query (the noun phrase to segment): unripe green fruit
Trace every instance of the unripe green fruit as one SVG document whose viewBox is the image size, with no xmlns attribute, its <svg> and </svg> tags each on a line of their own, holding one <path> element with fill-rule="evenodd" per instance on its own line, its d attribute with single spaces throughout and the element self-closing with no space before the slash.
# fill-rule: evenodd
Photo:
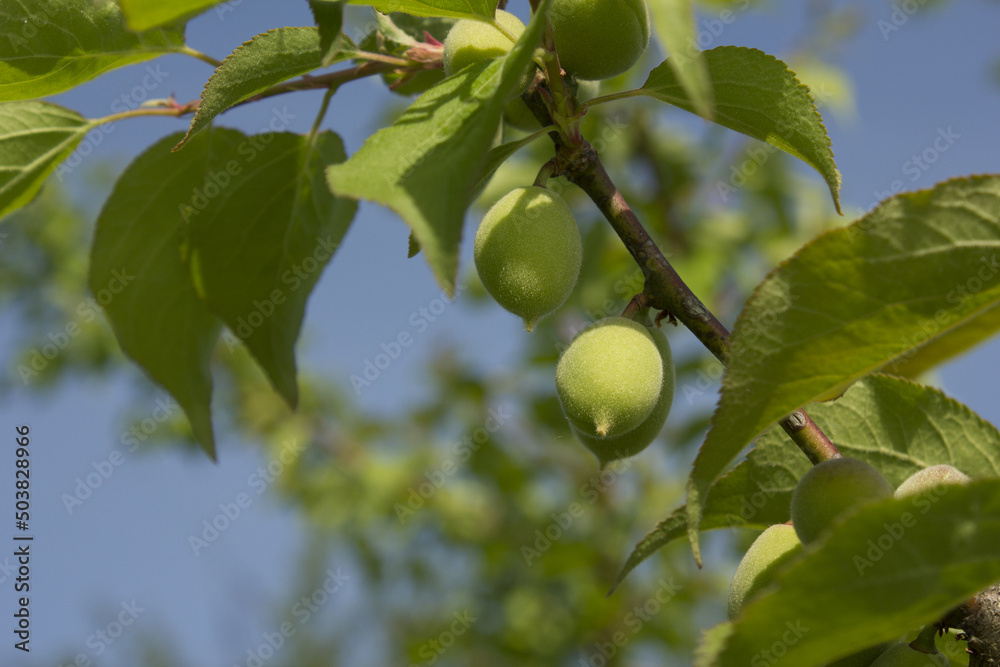
<svg viewBox="0 0 1000 667">
<path fill-rule="evenodd" d="M 912 496 L 940 485 L 964 485 L 971 482 L 971 478 L 950 465 L 935 465 L 919 471 L 911 476 L 900 485 L 895 492 L 894 497 L 901 498 Z"/>
<path fill-rule="evenodd" d="M 659 401 L 663 384 L 663 366 L 660 353 L 650 333 L 640 323 L 621 317 L 609 317 L 596 322 L 579 334 L 562 354 L 556 368 L 556 388 L 564 413 L 571 424 L 583 434 L 600 438 L 616 437 L 637 427 L 645 421 Z"/>
<path fill-rule="evenodd" d="M 474 245 L 474 259 L 478 274 L 486 290 L 505 309 L 522 317 L 529 332 L 540 318 L 554 311 L 566 301 L 577 281 L 582 263 L 582 241 L 570 207 L 559 195 L 546 188 L 532 186 L 515 189 L 496 202 L 486 214 L 477 232 Z"/>
<path fill-rule="evenodd" d="M 449 76 L 472 64 L 506 55 L 512 49 L 514 42 L 506 35 L 487 23 L 472 19 L 464 19 L 457 22 L 450 30 L 444 43 L 443 61 L 445 73 Z M 496 20 L 515 37 L 520 37 L 526 26 L 515 16 L 503 10 L 496 10 Z"/>
<path fill-rule="evenodd" d="M 793 527 L 786 524 L 777 524 L 769 527 L 759 536 L 746 552 L 735 573 L 730 587 L 727 611 L 728 620 L 733 620 L 746 605 L 760 590 L 773 583 L 778 572 L 801 552 L 802 545 Z"/>
<path fill-rule="evenodd" d="M 826 667 L 870 667 L 873 661 L 876 659 L 892 645 L 889 641 L 868 648 L 840 659 L 834 662 L 826 664 Z"/>
<path fill-rule="evenodd" d="M 635 64 L 648 46 L 650 34 L 650 18 L 646 0 L 553 0 L 549 16 L 560 64 L 567 72 L 581 79 L 592 80 L 606 79 L 625 72 Z"/>
<path fill-rule="evenodd" d="M 671 349 L 667 337 L 659 328 L 647 328 L 660 354 L 663 371 L 663 377 L 658 401 L 647 418 L 635 428 L 618 436 L 602 438 L 588 435 L 573 427 L 574 434 L 599 460 L 601 468 L 613 461 L 636 455 L 645 449 L 657 438 L 671 410 L 674 395 L 676 378 Z"/>
<path fill-rule="evenodd" d="M 503 119 L 506 124 L 512 127 L 522 130 L 532 132 L 541 129 L 541 124 L 531 111 L 524 99 L 519 96 L 509 101 L 505 107 Z"/>
<path fill-rule="evenodd" d="M 805 545 L 815 541 L 840 515 L 860 505 L 891 497 L 893 489 L 877 470 L 865 462 L 850 458 L 837 458 L 819 463 L 806 473 L 799 481 L 793 493 L 791 503 L 791 518 L 800 539 Z"/>
<path fill-rule="evenodd" d="M 869 667 L 949 667 L 950 663 L 947 657 L 939 652 L 930 654 L 915 650 L 906 643 L 897 643 L 882 654 Z"/>
</svg>

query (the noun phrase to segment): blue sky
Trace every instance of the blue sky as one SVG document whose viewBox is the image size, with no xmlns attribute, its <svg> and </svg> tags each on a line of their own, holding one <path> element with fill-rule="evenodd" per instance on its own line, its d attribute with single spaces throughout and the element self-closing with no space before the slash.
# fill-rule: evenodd
<svg viewBox="0 0 1000 667">
<path fill-rule="evenodd" d="M 282 597 L 289 562 L 297 558 L 304 534 L 296 515 L 264 493 L 257 496 L 247 480 L 261 463 L 256 451 L 225 436 L 220 440 L 220 465 L 171 452 L 142 456 L 121 448 L 121 420 L 134 370 L 108 380 L 73 379 L 46 396 L 24 394 L 0 405 L 0 425 L 9 446 L 15 424 L 31 424 L 34 528 L 32 584 L 33 651 L 29 662 L 12 650 L 10 640 L 0 644 L 0 663 L 55 666 L 58 656 L 79 654 L 106 665 L 124 665 L 141 632 L 165 635 L 191 665 L 231 665 L 271 627 L 264 610 Z M 835 62 L 853 76 L 857 112 L 853 119 L 832 115 L 826 120 L 844 182 L 843 199 L 849 208 L 867 209 L 898 181 L 904 189 L 920 189 L 953 176 L 1000 171 L 1000 134 L 995 130 L 1000 93 L 992 70 L 1000 55 L 996 39 L 1000 3 L 972 0 L 895 16 L 890 2 L 859 3 L 863 21 L 856 37 L 840 46 Z M 311 298 L 302 351 L 305 366 L 344 381 L 408 325 L 410 314 L 442 297 L 425 263 L 405 260 L 406 230 L 397 217 L 365 203 L 345 242 Z M 498 367 L 516 350 L 523 334 L 519 322 L 496 309 L 469 308 L 461 300 L 449 306 L 360 399 L 365 409 L 384 410 L 420 394 L 415 372 L 440 341 L 454 341 Z M 111 113 L 117 100 L 175 95 L 179 101 L 196 98 L 211 67 L 177 55 L 113 72 L 56 100 L 91 117 Z M 190 24 L 187 37 L 192 46 L 221 58 L 252 35 L 282 25 L 311 23 L 305 1 L 244 0 L 210 11 Z M 795 48 L 807 3 L 775 2 L 767 10 L 738 12 L 710 43 L 754 46 L 781 58 Z M 992 342 L 945 366 L 940 374 L 944 389 L 994 423 L 1000 423 L 992 370 L 1000 367 L 1000 341 Z M 344 88 L 335 96 L 325 125 L 341 134 L 350 153 L 377 127 L 379 104 L 398 101 L 371 79 Z M 117 124 L 94 154 L 122 165 L 162 135 L 185 128 L 180 120 L 157 118 Z M 321 95 L 308 92 L 234 110 L 218 122 L 252 132 L 263 128 L 276 107 L 294 116 L 290 131 L 308 131 Z M 217 540 L 195 557 L 187 538 L 243 492 L 253 501 Z M 111 473 L 85 502 L 70 513 L 60 499 L 83 478 L 110 465 Z M 328 613 L 344 613 L 362 591 L 349 580 Z M 106 193 L 87 193 L 82 168 L 65 176 L 70 187 L 98 204 Z M 370 260 L 387 242 L 400 244 L 399 261 L 387 264 Z M 8 452 L 0 479 L 0 498 L 11 499 L 12 457 Z M 97 631 L 113 632 L 121 615 L 136 617 L 111 644 L 103 641 Z M 10 578 L 0 582 L 3 614 L 13 607 Z M 151 67 L 157 67 L 159 83 L 148 91 L 141 87 Z M 0 344 L 11 340 L 16 323 L 0 323 Z M 700 16 L 704 28 L 719 27 L 711 11 Z M 466 268 L 471 248 L 463 248 Z M 3 372 L 14 372 L 5 358 Z"/>
</svg>

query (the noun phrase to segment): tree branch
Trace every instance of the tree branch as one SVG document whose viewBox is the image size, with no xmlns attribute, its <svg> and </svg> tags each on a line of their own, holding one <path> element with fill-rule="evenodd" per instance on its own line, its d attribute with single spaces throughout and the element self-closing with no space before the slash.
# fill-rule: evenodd
<svg viewBox="0 0 1000 667">
<path fill-rule="evenodd" d="M 565 176 L 587 193 L 608 220 L 644 273 L 645 280 L 644 293 L 650 306 L 669 313 L 685 324 L 715 357 L 725 365 L 729 362 L 729 331 L 691 290 L 677 273 L 652 239 L 609 176 L 594 149 L 587 141 L 581 140 L 580 146 L 572 146 L 565 142 L 557 142 L 557 159 L 556 174 Z M 840 453 L 830 440 L 803 410 L 798 410 L 780 422 L 783 429 L 814 464 L 821 461 L 839 457 Z"/>
</svg>

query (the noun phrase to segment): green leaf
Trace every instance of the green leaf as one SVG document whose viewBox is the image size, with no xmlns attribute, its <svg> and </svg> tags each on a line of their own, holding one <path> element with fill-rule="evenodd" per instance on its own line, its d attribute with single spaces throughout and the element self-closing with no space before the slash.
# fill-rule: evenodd
<svg viewBox="0 0 1000 667">
<path fill-rule="evenodd" d="M 929 339 L 940 339 L 995 307 L 1000 299 L 1000 265 L 996 251 L 1000 243 L 1000 176 L 979 176 L 945 182 L 930 190 L 902 194 L 888 200 L 849 227 L 834 230 L 808 244 L 766 278 L 749 299 L 734 328 L 730 344 L 731 356 L 712 426 L 695 462 L 688 487 L 689 528 L 693 544 L 707 489 L 740 450 L 765 428 L 806 403 L 834 397 L 857 379 L 927 343 Z"/>
<path fill-rule="evenodd" d="M 309 4 L 319 31 L 320 41 L 321 62 L 322 66 L 328 66 L 334 62 L 342 47 L 343 7 L 343 0 L 309 0 Z"/>
<path fill-rule="evenodd" d="M 135 34 L 125 28 L 121 11 L 116 3 L 109 0 L 66 0 L 59 2 L 44 0 L 21 0 L 5 3 L 0 12 L 4 26 L 4 36 L 0 41 L 0 100 L 18 100 L 47 96 L 76 87 L 112 69 L 151 59 L 163 54 L 183 52 L 185 48 L 183 29 L 177 28 Z M 167 74 L 151 68 L 157 83 Z"/>
<path fill-rule="evenodd" d="M 239 47 L 228 56 L 205 85 L 198 109 L 184 138 L 175 149 L 180 149 L 189 139 L 206 126 L 219 114 L 236 104 L 266 90 L 274 85 L 301 75 L 321 67 L 320 33 L 318 29 L 310 27 L 294 28 L 275 29 L 256 36 Z"/>
<path fill-rule="evenodd" d="M 859 380 L 836 401 L 809 406 L 809 414 L 844 455 L 865 461 L 878 468 L 894 487 L 919 470 L 933 465 L 949 464 L 972 476 L 1000 476 L 1000 432 L 965 406 L 936 389 L 894 376 L 875 374 Z M 761 528 L 788 521 L 791 495 L 800 477 L 811 468 L 811 464 L 780 427 L 774 426 L 759 438 L 747 458 L 712 486 L 707 499 L 701 530 L 729 527 Z M 686 508 L 682 505 L 674 511 L 636 545 L 615 582 L 616 588 L 628 573 L 656 551 L 687 532 Z"/>
<path fill-rule="evenodd" d="M 906 377 L 915 377 L 929 369 L 951 358 L 959 355 L 993 337 L 1000 329 L 1000 308 L 993 307 L 949 331 L 946 335 L 935 339 L 886 365 L 883 370 Z"/>
<path fill-rule="evenodd" d="M 549 126 L 521 139 L 499 145 L 491 149 L 487 155 L 486 160 L 480 171 L 479 178 L 474 188 L 474 199 L 484 189 L 498 168 L 518 151 L 553 128 Z"/>
<path fill-rule="evenodd" d="M 304 316 L 307 299 L 344 235 L 358 206 L 354 201 L 335 198 L 326 186 L 323 169 L 346 159 L 342 143 L 334 133 L 324 132 L 313 138 L 289 133 L 249 136 L 215 158 L 227 168 L 213 173 L 184 202 L 184 219 L 190 222 L 192 271 L 197 288 L 210 307 L 247 346 L 284 399 L 294 408 L 298 398 L 294 348 Z"/>
<path fill-rule="evenodd" d="M 731 46 L 721 46 L 702 53 L 708 68 L 715 99 L 715 116 L 707 119 L 770 144 L 802 160 L 817 170 L 827 182 L 836 207 L 840 211 L 839 195 L 841 178 L 836 166 L 825 126 L 807 87 L 801 84 L 785 63 L 756 49 Z M 652 71 L 644 85 L 637 92 L 697 114 L 697 107 L 670 63 L 673 56 Z"/>
<path fill-rule="evenodd" d="M 775 655 L 778 644 L 785 663 L 805 667 L 817 667 L 936 620 L 1000 578 L 1000 479 L 987 479 L 964 486 L 948 486 L 912 498 L 890 499 L 869 505 L 835 525 L 833 531 L 777 577 L 776 588 L 753 601 L 733 625 L 724 646 L 707 665 L 755 664 Z"/>
<path fill-rule="evenodd" d="M 86 119 L 74 112 L 59 106 L 43 102 L 30 101 L 4 103 L 0 104 L 0 218 L 30 202 L 35 196 L 50 173 L 73 151 L 93 125 Z"/>
<path fill-rule="evenodd" d="M 694 112 L 703 117 L 712 120 L 715 113 L 711 76 L 705 58 L 696 45 L 696 28 L 694 11 L 690 0 L 651 0 L 650 5 L 654 31 L 665 50 L 671 55 L 665 62 L 669 64 L 691 103 Z"/>
<path fill-rule="evenodd" d="M 210 456 L 215 457 L 210 408 L 212 385 L 209 362 L 219 331 L 219 323 L 195 291 L 183 250 L 186 244 L 182 204 L 190 199 L 195 191 L 203 189 L 213 174 L 224 173 L 227 165 L 219 156 L 230 154 L 244 139 L 241 132 L 218 130 L 200 135 L 182 154 L 169 151 L 180 137 L 178 133 L 162 139 L 139 156 L 119 178 L 98 219 L 91 254 L 89 286 L 102 305 L 124 353 L 141 366 L 152 379 L 173 395 L 188 416 L 195 437 Z"/>
<path fill-rule="evenodd" d="M 438 84 L 419 97 L 392 126 L 376 132 L 351 159 L 328 170 L 329 187 L 338 195 L 375 201 L 392 209 L 411 227 L 436 277 L 449 295 L 453 294 L 457 274 L 459 245 L 465 212 L 470 203 L 488 152 L 500 122 L 505 102 L 515 90 L 540 41 L 544 12 L 540 10 L 510 53 L 491 62 L 471 66 Z"/>
<path fill-rule="evenodd" d="M 166 2 L 159 0 L 120 0 L 120 4 L 125 15 L 128 26 L 131 30 L 140 31 L 177 23 L 192 17 L 224 1 L 222 0 L 173 0 Z"/>
<path fill-rule="evenodd" d="M 348 4 L 372 6 L 381 13 L 386 14 L 397 11 L 417 16 L 431 17 L 464 18 L 477 18 L 481 20 L 490 20 L 494 18 L 497 4 L 497 0 L 349 0 Z"/>
</svg>

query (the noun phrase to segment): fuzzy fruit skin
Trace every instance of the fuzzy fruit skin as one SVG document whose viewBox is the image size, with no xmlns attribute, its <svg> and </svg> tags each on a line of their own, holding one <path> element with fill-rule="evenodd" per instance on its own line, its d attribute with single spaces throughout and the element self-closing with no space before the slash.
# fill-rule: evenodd
<svg viewBox="0 0 1000 667">
<path fill-rule="evenodd" d="M 892 497 L 893 489 L 877 470 L 865 462 L 850 458 L 839 458 L 821 462 L 808 471 L 800 480 L 793 493 L 791 503 L 791 518 L 800 539 L 805 545 L 815 541 L 834 521 L 837 517 L 851 509 L 866 503 Z"/>
<path fill-rule="evenodd" d="M 635 428 L 618 436 L 602 438 L 588 435 L 573 427 L 574 434 L 598 459 L 602 469 L 609 463 L 619 459 L 631 457 L 645 450 L 658 436 L 671 410 L 675 389 L 676 378 L 672 352 L 667 337 L 659 328 L 647 328 L 660 354 L 663 371 L 663 377 L 659 399 L 648 417 Z"/>
<path fill-rule="evenodd" d="M 486 290 L 505 309 L 521 317 L 529 331 L 539 319 L 560 307 L 570 295 L 577 281 L 582 263 L 582 240 L 570 207 L 559 195 L 545 188 L 530 186 L 515 189 L 496 202 L 486 214 L 477 232 L 474 245 L 474 259 L 478 274 Z"/>
<path fill-rule="evenodd" d="M 728 620 L 734 620 L 747 603 L 762 589 L 771 584 L 779 571 L 802 551 L 802 545 L 793 527 L 786 524 L 777 524 L 769 527 L 762 532 L 746 552 L 735 573 L 730 587 L 727 610 Z"/>
<path fill-rule="evenodd" d="M 450 30 L 444 43 L 443 63 L 446 75 L 450 76 L 471 64 L 476 63 L 506 55 L 513 48 L 514 42 L 501 32 L 487 23 L 472 19 L 464 19 L 457 22 Z M 496 20 L 516 37 L 520 37 L 526 26 L 515 16 L 503 10 L 496 10 Z"/>
<path fill-rule="evenodd" d="M 921 652 L 912 648 L 904 641 L 891 647 L 883 653 L 869 667 L 949 667 L 950 663 L 947 657 L 939 652 L 931 654 Z"/>
<path fill-rule="evenodd" d="M 640 323 L 621 317 L 609 317 L 594 323 L 578 335 L 561 355 L 556 370 L 556 388 L 563 411 L 572 426 L 585 435 L 603 438 L 615 437 L 632 430 L 644 422 L 659 402 L 663 381 L 663 366 L 660 353 L 650 333 Z"/>
<path fill-rule="evenodd" d="M 918 494 L 940 485 L 965 485 L 971 482 L 971 478 L 950 465 L 935 465 L 914 473 L 898 487 L 894 494 L 895 498 L 903 498 Z"/>
<path fill-rule="evenodd" d="M 580 79 L 591 80 L 607 79 L 627 71 L 636 63 L 648 46 L 650 35 L 650 17 L 646 0 L 553 0 L 549 16 L 560 63 L 566 71 Z"/>
<path fill-rule="evenodd" d="M 863 650 L 827 664 L 826 667 L 870 667 L 873 661 L 888 649 L 893 644 L 890 642 L 885 642 Z"/>
</svg>

